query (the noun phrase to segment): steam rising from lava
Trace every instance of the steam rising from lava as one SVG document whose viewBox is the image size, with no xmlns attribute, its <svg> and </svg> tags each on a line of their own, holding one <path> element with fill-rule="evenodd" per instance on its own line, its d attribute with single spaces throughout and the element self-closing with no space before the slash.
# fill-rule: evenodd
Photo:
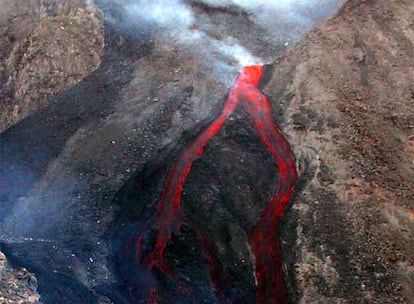
<svg viewBox="0 0 414 304">
<path fill-rule="evenodd" d="M 199 29 L 196 18 L 189 6 L 180 0 L 158 0 L 145 3 L 140 1 L 130 4 L 126 7 L 128 13 L 146 22 L 154 23 L 160 27 L 165 35 L 175 43 L 180 44 L 195 46 L 197 51 L 201 52 L 205 49 L 212 49 L 212 53 L 220 54 L 217 59 L 230 59 L 241 66 L 239 67 L 260 63 L 262 60 L 254 56 L 251 52 L 241 45 L 237 39 L 230 37 L 221 40 L 212 37 L 203 31 Z M 220 58 L 220 55 L 225 57 Z"/>
<path fill-rule="evenodd" d="M 218 67 L 238 65 L 239 69 L 244 66 L 256 64 L 263 64 L 264 60 L 256 56 L 234 37 L 228 36 L 224 38 L 219 35 L 212 35 L 210 31 L 206 31 L 205 21 L 200 20 L 191 7 L 195 3 L 208 5 L 213 8 L 224 9 L 228 7 L 235 8 L 242 12 L 246 12 L 249 20 L 255 23 L 266 32 L 269 39 L 277 41 L 282 39 L 286 46 L 297 40 L 304 32 L 308 30 L 316 23 L 337 9 L 342 0 L 325 0 L 321 1 L 309 0 L 260 0 L 256 1 L 248 0 L 156 0 L 152 1 L 132 0 L 128 1 L 112 0 L 123 6 L 128 16 L 133 19 L 156 25 L 160 28 L 162 33 L 174 44 L 189 46 L 194 52 L 199 52 L 206 62 L 211 59 Z M 213 33 L 216 28 L 212 28 Z"/>
</svg>

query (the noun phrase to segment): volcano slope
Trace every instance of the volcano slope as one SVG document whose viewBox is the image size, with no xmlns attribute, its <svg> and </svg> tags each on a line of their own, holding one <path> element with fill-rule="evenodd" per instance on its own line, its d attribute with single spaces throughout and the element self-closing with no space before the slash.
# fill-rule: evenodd
<svg viewBox="0 0 414 304">
<path fill-rule="evenodd" d="M 97 68 L 100 62 L 103 48 L 103 15 L 99 9 L 82 1 L 51 1 L 19 0 L 13 1 L 1 0 L 0 5 L 2 9 L 0 13 L 0 87 L 0 132 L 22 119 L 45 103 L 52 96 L 72 86 Z"/>
<path fill-rule="evenodd" d="M 104 57 L 100 68 L 77 85 L 52 99 L 45 107 L 0 135 L 0 178 L 1 238 L 2 249 L 13 265 L 25 267 L 36 275 L 42 303 L 128 303 L 143 300 L 165 303 L 220 303 L 221 297 L 213 285 L 217 279 L 211 266 L 226 273 L 228 280 L 221 280 L 224 294 L 235 303 L 253 303 L 256 298 L 253 260 L 248 241 L 248 233 L 274 193 L 279 174 L 247 115 L 237 110 L 207 145 L 203 157 L 195 162 L 184 186 L 181 200 L 184 216 L 191 222 L 173 234 L 165 252 L 165 257 L 186 287 L 180 288 L 160 271 L 149 272 L 137 263 L 136 246 L 137 232 L 145 232 L 144 247 L 152 247 L 158 235 L 152 221 L 169 171 L 181 150 L 221 112 L 230 86 L 215 78 L 211 66 L 186 49 L 168 48 L 156 33 L 149 31 L 128 33 L 107 23 Z M 413 72 L 413 5 L 406 1 L 365 1 L 349 0 L 335 17 L 309 34 L 288 53 L 267 67 L 261 87 L 271 103 L 274 119 L 290 141 L 297 159 L 299 179 L 293 204 L 278 228 L 281 237 L 288 294 L 292 303 L 411 303 L 413 278 Z M 192 226 L 199 226 L 212 240 L 202 241 Z M 211 248 L 220 262 L 215 261 L 202 247 Z M 237 75 L 235 71 L 227 75 L 235 83 Z"/>
<path fill-rule="evenodd" d="M 274 105 L 287 116 L 285 132 L 289 135 L 304 178 L 303 187 L 287 217 L 285 229 L 286 256 L 293 276 L 292 288 L 302 292 L 295 298 L 309 304 L 318 301 L 330 303 L 413 303 L 414 189 L 413 137 L 414 99 L 413 91 L 414 69 L 414 25 L 411 17 L 414 12 L 414 3 L 407 1 L 353 1 L 346 3 L 336 16 L 308 35 L 286 56 L 274 64 L 273 76 L 264 89 L 266 93 L 279 102 Z"/>
</svg>

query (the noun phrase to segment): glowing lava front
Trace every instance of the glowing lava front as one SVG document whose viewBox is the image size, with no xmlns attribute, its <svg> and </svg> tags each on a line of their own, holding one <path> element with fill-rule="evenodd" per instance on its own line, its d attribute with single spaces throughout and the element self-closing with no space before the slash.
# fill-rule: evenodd
<svg viewBox="0 0 414 304">
<path fill-rule="evenodd" d="M 278 222 L 291 199 L 297 176 L 294 156 L 288 141 L 284 137 L 273 120 L 271 109 L 268 99 L 257 89 L 263 73 L 263 65 L 247 66 L 242 71 L 235 85 L 231 90 L 223 110 L 220 115 L 185 148 L 174 164 L 167 178 L 161 198 L 157 206 L 157 214 L 154 227 L 158 232 L 154 247 L 150 253 L 142 256 L 141 245 L 137 245 L 137 254 L 143 262 L 152 270 L 155 266 L 161 272 L 174 278 L 174 272 L 164 258 L 164 253 L 173 232 L 179 230 L 184 221 L 180 208 L 182 189 L 194 161 L 202 156 L 206 145 L 219 131 L 237 106 L 241 106 L 252 118 L 262 141 L 271 155 L 279 171 L 279 183 L 277 192 L 266 207 L 250 236 L 250 243 L 255 255 L 255 267 L 257 283 L 257 303 L 287 303 L 287 297 L 284 283 L 282 267 L 282 256 L 278 241 L 277 228 Z M 197 232 L 211 264 L 210 277 L 221 301 L 227 303 L 225 296 L 220 294 L 220 284 L 225 281 L 224 276 L 217 265 L 217 259 L 210 245 L 211 241 L 199 231 Z M 150 301 L 156 303 L 156 299 Z"/>
</svg>

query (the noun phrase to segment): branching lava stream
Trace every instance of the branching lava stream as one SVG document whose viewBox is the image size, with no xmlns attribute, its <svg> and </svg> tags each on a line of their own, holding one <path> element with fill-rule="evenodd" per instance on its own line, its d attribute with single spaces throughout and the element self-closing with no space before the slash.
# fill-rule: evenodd
<svg viewBox="0 0 414 304">
<path fill-rule="evenodd" d="M 219 131 L 238 105 L 251 116 L 262 141 L 271 155 L 279 171 L 279 183 L 277 191 L 272 200 L 268 203 L 250 235 L 250 242 L 255 258 L 255 273 L 257 284 L 257 303 L 287 303 L 287 297 L 284 283 L 282 267 L 282 256 L 278 241 L 277 228 L 278 222 L 291 199 L 295 182 L 297 178 L 294 156 L 288 142 L 281 133 L 273 120 L 269 100 L 259 91 L 258 86 L 263 73 L 263 65 L 247 66 L 242 71 L 235 85 L 231 90 L 223 110 L 219 116 L 186 147 L 176 160 L 167 178 L 161 198 L 157 206 L 157 214 L 154 226 L 158 234 L 153 249 L 147 254 L 143 254 L 141 246 L 142 238 L 138 237 L 137 254 L 141 262 L 147 265 L 151 271 L 155 267 L 161 272 L 175 280 L 175 274 L 164 258 L 164 253 L 173 232 L 178 231 L 185 221 L 180 210 L 182 189 L 194 161 L 202 156 L 206 145 Z M 221 302 L 229 303 L 225 296 L 221 294 L 220 287 L 224 279 L 217 263 L 217 258 L 210 245 L 211 241 L 202 232 L 196 231 L 211 263 L 210 276 L 211 280 Z M 154 289 L 151 302 L 157 303 Z"/>
</svg>

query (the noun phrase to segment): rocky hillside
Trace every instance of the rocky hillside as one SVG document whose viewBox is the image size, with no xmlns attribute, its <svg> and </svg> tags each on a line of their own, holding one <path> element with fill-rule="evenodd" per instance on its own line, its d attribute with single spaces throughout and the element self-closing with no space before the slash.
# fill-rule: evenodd
<svg viewBox="0 0 414 304">
<path fill-rule="evenodd" d="M 103 48 L 103 20 L 102 13 L 96 8 L 81 1 L 55 1 L 21 0 L 17 1 L 1 0 L 0 25 L 0 132 L 25 117 L 45 103 L 50 97 L 72 86 L 98 67 L 100 62 Z"/>
<path fill-rule="evenodd" d="M 44 104 L 50 97 L 68 88 L 81 80 L 95 69 L 100 63 L 104 43 L 103 30 L 103 19 L 102 12 L 97 8 L 80 1 L 72 1 L 64 3 L 52 1 L 18 1 L 0 0 L 0 27 L 0 132 L 21 120 Z M 36 292 L 37 284 L 36 279 L 24 268 L 14 269 L 7 263 L 4 255 L 0 251 L 0 303 L 25 303 L 38 302 L 39 296 Z"/>
<path fill-rule="evenodd" d="M 295 300 L 302 303 L 361 303 L 413 303 L 414 263 L 414 122 L 414 22 L 414 3 L 410 1 L 366 1 L 350 0 L 340 11 L 337 16 L 312 32 L 287 55 L 274 64 L 272 78 L 265 87 L 265 91 L 272 96 L 276 107 L 286 114 L 285 132 L 290 136 L 304 179 L 301 191 L 287 216 L 286 231 L 295 231 L 294 236 L 286 234 L 286 249 L 290 262 L 291 286 L 299 291 Z"/>
<path fill-rule="evenodd" d="M 164 29 L 131 22 L 116 1 L 95 1 L 106 17 L 104 29 L 99 12 L 82 2 L 75 6 L 49 4 L 38 17 L 30 17 L 23 33 L 4 41 L 6 47 L 1 47 L 1 96 L 5 95 L 4 126 L 12 124 L 13 112 L 24 108 L 32 89 L 40 99 L 44 88 L 52 97 L 32 114 L 0 134 L 0 214 L 0 246 L 14 268 L 0 256 L 0 296 L 13 304 L 17 295 L 26 301 L 52 303 L 129 303 L 142 301 L 156 284 L 162 303 L 219 303 L 220 299 L 211 285 L 211 257 L 200 249 L 200 240 L 195 227 L 207 233 L 214 242 L 210 248 L 220 262 L 218 268 L 229 275 L 230 280 L 224 292 L 237 303 L 255 302 L 254 264 L 247 238 L 264 205 L 271 197 L 279 175 L 246 113 L 237 110 L 205 149 L 203 157 L 196 161 L 184 186 L 182 202 L 187 225 L 174 233 L 167 247 L 166 258 L 193 293 L 178 290 L 162 273 L 148 273 L 137 260 L 138 236 L 143 236 L 145 245 L 150 247 L 157 229 L 152 224 L 165 179 L 178 153 L 217 116 L 237 75 L 237 68 L 212 64 L 209 45 L 199 52 L 192 45 L 176 46 Z M 266 67 L 262 87 L 272 104 L 275 119 L 294 148 L 300 175 L 293 203 L 280 226 L 287 288 L 292 303 L 413 303 L 414 202 L 414 81 L 414 3 L 402 0 L 348 0 L 335 16 L 312 31 L 286 53 L 284 32 L 273 36 L 257 34 L 250 48 L 255 55 L 279 59 Z M 205 27 L 209 37 L 236 36 L 241 42 L 250 41 L 250 33 L 262 33 L 263 28 L 254 23 L 250 14 L 233 7 L 205 4 L 216 1 L 187 1 L 203 23 L 191 24 L 190 31 Z M 40 55 L 31 66 L 27 54 L 44 45 L 57 46 L 52 58 Z M 52 64 L 64 71 L 40 87 L 31 68 L 46 76 Z M 65 35 L 64 48 L 43 32 L 47 20 L 59 35 Z M 61 63 L 53 59 L 62 51 L 79 50 L 79 60 L 71 53 Z M 42 7 L 46 1 L 34 1 L 29 16 L 36 16 L 38 4 Z M 79 44 L 70 38 L 72 33 L 88 40 Z M 81 74 L 77 84 L 64 75 Z M 8 16 L 17 9 L 8 1 Z M 64 15 L 70 21 L 62 25 L 58 21 Z M 36 96 L 33 109 L 43 103 Z M 269 46 L 262 53 L 259 45 Z M 216 26 L 219 18 L 225 26 Z"/>
</svg>

